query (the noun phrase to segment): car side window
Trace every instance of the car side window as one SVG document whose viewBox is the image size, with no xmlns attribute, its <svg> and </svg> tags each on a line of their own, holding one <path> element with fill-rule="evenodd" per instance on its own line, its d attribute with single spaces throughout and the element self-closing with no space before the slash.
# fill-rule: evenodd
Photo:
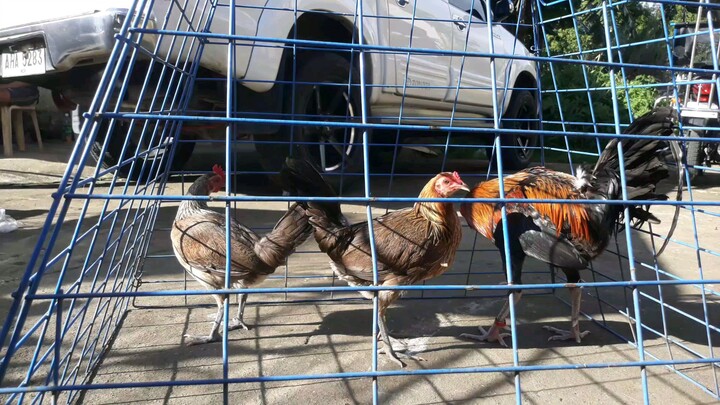
<svg viewBox="0 0 720 405">
<path fill-rule="evenodd" d="M 485 0 L 449 0 L 449 4 L 467 13 L 472 15 L 473 18 L 479 20 L 483 22 L 487 21 L 485 15 L 484 8 L 485 4 Z"/>
</svg>

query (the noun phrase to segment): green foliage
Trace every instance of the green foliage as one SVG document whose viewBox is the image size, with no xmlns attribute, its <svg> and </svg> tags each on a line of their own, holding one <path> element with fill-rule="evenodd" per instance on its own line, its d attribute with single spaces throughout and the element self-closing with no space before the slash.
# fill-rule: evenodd
<svg viewBox="0 0 720 405">
<path fill-rule="evenodd" d="M 545 121 L 566 122 L 565 131 L 587 131 L 614 132 L 613 96 L 611 90 L 611 80 L 613 76 L 617 93 L 618 112 L 621 122 L 630 122 L 630 114 L 638 116 L 650 110 L 658 94 L 658 88 L 654 84 L 667 82 L 669 77 L 667 72 L 657 70 L 624 68 L 612 70 L 606 67 L 588 64 L 565 63 L 561 60 L 608 61 L 608 57 L 602 0 L 569 0 L 573 4 L 567 3 L 542 9 L 544 20 L 559 19 L 544 29 L 549 48 L 542 54 L 558 58 L 558 63 L 541 63 L 541 84 L 544 91 L 543 100 L 543 116 Z M 631 2 L 607 7 L 607 14 L 617 22 L 609 25 L 610 46 L 633 44 L 611 51 L 613 62 L 667 66 L 667 43 L 663 40 L 642 44 L 637 43 L 665 38 L 665 28 L 672 35 L 671 22 L 684 22 L 695 21 L 696 15 L 681 6 L 664 6 L 666 21 L 664 25 L 659 8 L 638 2 Z M 572 149 L 596 150 L 597 146 L 594 140 L 573 141 Z M 565 141 L 561 139 L 547 140 L 546 144 L 564 147 Z M 561 125 L 545 125 L 546 129 L 561 130 Z M 576 13 L 575 22 L 570 16 L 572 10 Z"/>
<path fill-rule="evenodd" d="M 642 115 L 648 112 L 652 109 L 655 100 L 658 96 L 658 93 L 656 89 L 651 87 L 631 87 L 629 90 L 630 104 L 633 115 L 637 116 Z M 636 75 L 629 84 L 631 86 L 638 86 L 654 84 L 657 82 L 656 78 L 650 75 Z M 620 97 L 621 102 L 626 105 L 628 104 L 625 93 L 623 92 Z"/>
</svg>

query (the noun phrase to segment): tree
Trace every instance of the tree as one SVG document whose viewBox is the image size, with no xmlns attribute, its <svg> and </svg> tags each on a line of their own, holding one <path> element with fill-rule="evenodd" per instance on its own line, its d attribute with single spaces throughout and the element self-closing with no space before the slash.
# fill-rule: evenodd
<svg viewBox="0 0 720 405">
<path fill-rule="evenodd" d="M 629 2 L 609 6 L 601 0 L 569 0 L 540 10 L 544 21 L 554 21 L 544 25 L 540 35 L 546 35 L 548 47 L 542 50 L 541 56 L 557 57 L 559 62 L 541 63 L 543 117 L 544 121 L 560 121 L 561 113 L 569 131 L 589 131 L 614 132 L 614 117 L 611 81 L 614 76 L 621 122 L 629 123 L 630 115 L 637 116 L 650 110 L 658 94 L 658 87 L 652 85 L 669 81 L 668 72 L 655 69 L 598 66 L 590 64 L 566 63 L 562 60 L 608 62 L 608 45 L 612 61 L 626 64 L 667 66 L 669 62 L 666 38 L 673 33 L 669 23 L 696 18 L 694 13 L 681 6 L 641 2 Z M 572 144 L 573 149 L 595 149 L 597 144 L 586 140 Z M 549 129 L 560 129 L 558 125 L 545 125 Z M 607 27 L 604 16 L 603 5 L 608 16 Z M 666 21 L 663 25 L 662 6 Z M 608 33 L 610 38 L 610 44 L 605 40 Z"/>
</svg>

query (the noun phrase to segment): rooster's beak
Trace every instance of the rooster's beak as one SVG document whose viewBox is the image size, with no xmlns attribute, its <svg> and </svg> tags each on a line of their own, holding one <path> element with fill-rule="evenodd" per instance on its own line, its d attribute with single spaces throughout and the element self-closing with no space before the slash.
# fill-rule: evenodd
<svg viewBox="0 0 720 405">
<path fill-rule="evenodd" d="M 468 184 L 462 183 L 463 184 L 459 186 L 459 189 L 463 190 L 467 192 L 471 191 L 470 190 L 470 188 L 466 185 Z"/>
</svg>

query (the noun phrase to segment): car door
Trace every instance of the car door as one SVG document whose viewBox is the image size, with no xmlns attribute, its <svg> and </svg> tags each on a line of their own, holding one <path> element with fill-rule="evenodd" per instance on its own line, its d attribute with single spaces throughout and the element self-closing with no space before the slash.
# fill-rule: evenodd
<svg viewBox="0 0 720 405">
<path fill-rule="evenodd" d="M 390 46 L 416 49 L 420 48 L 436 50 L 451 50 L 453 46 L 453 24 L 450 20 L 450 10 L 446 0 L 388 0 L 389 28 Z M 396 51 L 395 60 L 396 93 L 402 96 L 404 83 L 408 83 L 405 92 L 407 97 L 437 100 L 445 100 L 450 82 L 450 66 L 452 58 L 450 55 L 435 55 Z"/>
<path fill-rule="evenodd" d="M 447 95 L 447 102 L 454 102 L 457 97 L 458 104 L 478 106 L 492 109 L 492 100 L 491 61 L 488 57 L 453 55 L 451 66 L 451 88 Z M 490 47 L 486 14 L 484 8 L 484 0 L 449 0 L 449 5 L 454 23 L 453 36 L 453 50 L 461 52 L 490 53 Z M 504 70 L 507 65 L 507 59 L 495 58 L 496 79 L 498 83 L 498 94 L 502 95 L 505 74 Z M 497 31 L 503 27 L 495 26 L 492 34 L 495 53 L 503 53 L 504 46 L 502 38 Z M 460 81 L 459 90 L 456 88 Z M 502 104 L 502 99 L 497 100 Z"/>
</svg>

